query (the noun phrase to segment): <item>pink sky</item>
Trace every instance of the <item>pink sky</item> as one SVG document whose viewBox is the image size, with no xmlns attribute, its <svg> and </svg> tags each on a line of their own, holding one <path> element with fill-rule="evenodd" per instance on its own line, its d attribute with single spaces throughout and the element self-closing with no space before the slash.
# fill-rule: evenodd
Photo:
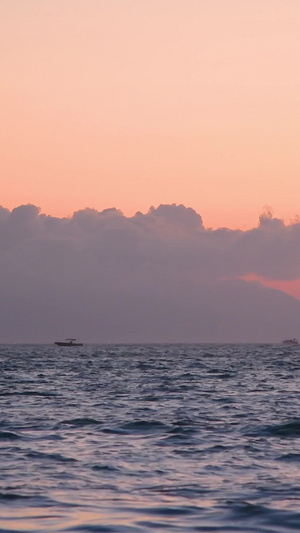
<svg viewBox="0 0 300 533">
<path fill-rule="evenodd" d="M 2 58 L 0 148 L 2 167 L 1 205 L 10 208 L 29 202 L 40 206 L 44 212 L 60 216 L 71 215 L 75 210 L 86 207 L 100 209 L 115 206 L 129 216 L 138 210 L 146 212 L 150 206 L 162 203 L 183 203 L 201 213 L 205 225 L 213 227 L 249 228 L 257 225 L 258 216 L 265 204 L 273 208 L 275 215 L 288 221 L 299 213 L 300 182 L 299 178 L 300 48 L 300 0 L 188 0 L 184 2 L 173 0 L 34 0 L 2 0 L 0 7 L 0 27 Z"/>
</svg>

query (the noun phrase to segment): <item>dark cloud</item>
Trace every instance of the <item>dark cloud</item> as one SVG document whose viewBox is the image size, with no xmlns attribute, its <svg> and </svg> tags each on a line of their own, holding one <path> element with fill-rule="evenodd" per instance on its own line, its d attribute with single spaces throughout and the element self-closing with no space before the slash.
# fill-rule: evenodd
<svg viewBox="0 0 300 533">
<path fill-rule="evenodd" d="M 11 210 L 0 208 L 0 332 L 2 342 L 27 341 L 52 341 L 53 337 L 79 335 L 85 340 L 109 342 L 130 342 L 265 341 L 280 340 L 280 336 L 294 335 L 299 320 L 300 302 L 277 291 L 237 279 L 250 273 L 269 279 L 291 280 L 300 277 L 300 225 L 298 221 L 288 226 L 268 213 L 261 216 L 258 227 L 244 232 L 224 228 L 216 230 L 205 229 L 201 217 L 193 209 L 178 205 L 162 205 L 157 208 L 151 208 L 147 214 L 138 213 L 132 217 L 126 217 L 117 209 L 107 209 L 101 212 L 91 209 L 80 210 L 70 218 L 57 218 L 40 214 L 38 207 L 27 205 Z"/>
</svg>

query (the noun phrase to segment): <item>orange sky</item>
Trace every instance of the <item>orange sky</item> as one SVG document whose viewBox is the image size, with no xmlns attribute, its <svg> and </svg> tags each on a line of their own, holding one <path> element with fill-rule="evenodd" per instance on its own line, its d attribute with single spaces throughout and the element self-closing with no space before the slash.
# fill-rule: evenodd
<svg viewBox="0 0 300 533">
<path fill-rule="evenodd" d="M 277 217 L 288 220 L 299 214 L 300 180 L 299 140 L 300 128 L 300 1 L 293 0 L 100 0 L 2 0 L 0 6 L 1 70 L 1 110 L 0 135 L 1 175 L 1 205 L 10 208 L 29 202 L 40 206 L 44 212 L 60 216 L 70 215 L 75 210 L 86 207 L 100 209 L 115 206 L 128 215 L 161 203 L 182 203 L 195 209 L 202 215 L 205 226 L 243 228 L 255 227 L 264 205 L 271 205 Z"/>
<path fill-rule="evenodd" d="M 288 294 L 300 300 L 300 279 L 290 281 L 274 280 L 268 280 L 263 278 L 256 275 L 248 275 L 241 278 L 247 281 L 256 281 L 261 283 L 265 286 L 279 290 Z"/>
</svg>

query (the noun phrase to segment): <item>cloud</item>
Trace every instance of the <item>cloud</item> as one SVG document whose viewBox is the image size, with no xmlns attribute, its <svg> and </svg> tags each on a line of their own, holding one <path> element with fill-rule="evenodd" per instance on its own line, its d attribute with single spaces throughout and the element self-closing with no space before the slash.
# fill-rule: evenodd
<svg viewBox="0 0 300 533">
<path fill-rule="evenodd" d="M 275 340 L 277 335 L 294 335 L 300 303 L 287 295 L 238 279 L 251 273 L 266 279 L 291 280 L 300 277 L 300 225 L 297 221 L 288 226 L 268 213 L 261 216 L 258 227 L 248 231 L 232 230 L 222 228 L 215 230 L 204 228 L 201 216 L 192 209 L 181 205 L 162 205 L 144 214 L 138 212 L 134 217 L 126 217 L 117 209 L 107 209 L 101 212 L 91 209 L 78 210 L 71 218 L 58 218 L 41 214 L 36 205 L 19 206 L 11 211 L 0 207 L 0 334 L 3 341 L 51 340 L 53 336 L 67 337 L 79 334 L 88 340 L 122 342 L 162 341 L 166 342 L 227 341 Z"/>
</svg>

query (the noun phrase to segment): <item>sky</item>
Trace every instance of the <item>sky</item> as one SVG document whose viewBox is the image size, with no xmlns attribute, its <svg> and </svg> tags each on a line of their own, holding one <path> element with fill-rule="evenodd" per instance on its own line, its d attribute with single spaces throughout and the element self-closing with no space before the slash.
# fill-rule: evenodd
<svg viewBox="0 0 300 533">
<path fill-rule="evenodd" d="M 1 338 L 10 342 L 50 339 L 51 335 L 72 336 L 80 329 L 83 338 L 98 341 L 277 341 L 283 336 L 297 336 L 300 292 L 299 222 L 300 46 L 300 0 L 51 0 L 1 0 L 0 7 L 1 100 L 0 131 L 1 190 L 0 205 L 0 258 Z"/>
<path fill-rule="evenodd" d="M 155 0 L 2 0 L 0 4 L 1 88 L 0 154 L 1 158 L 1 205 L 10 209 L 29 202 L 39 206 L 44 213 L 64 217 L 87 207 L 99 210 L 115 207 L 131 217 L 137 211 L 147 212 L 151 206 L 176 203 L 191 207 L 201 214 L 206 227 L 222 227 L 248 229 L 256 226 L 264 206 L 270 206 L 277 217 L 289 222 L 299 214 L 298 200 L 300 191 L 299 169 L 300 59 L 300 5 L 299 0 Z"/>
</svg>

